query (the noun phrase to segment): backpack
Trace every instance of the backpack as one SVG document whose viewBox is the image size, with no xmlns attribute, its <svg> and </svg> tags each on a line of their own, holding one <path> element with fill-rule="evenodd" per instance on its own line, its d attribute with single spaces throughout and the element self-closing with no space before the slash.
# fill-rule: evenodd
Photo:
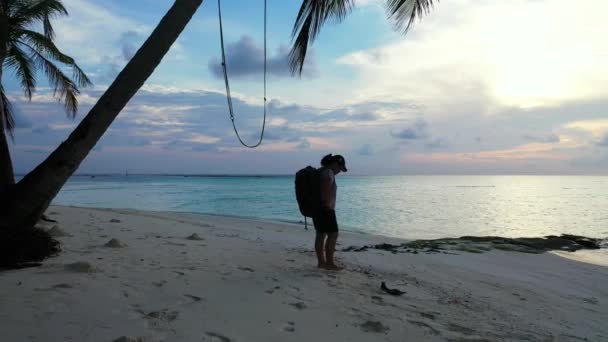
<svg viewBox="0 0 608 342">
<path fill-rule="evenodd" d="M 320 181 L 320 170 L 311 166 L 307 166 L 296 173 L 295 178 L 295 188 L 296 198 L 300 212 L 305 218 L 305 228 L 307 229 L 306 217 L 313 217 L 317 213 L 321 206 Z"/>
</svg>

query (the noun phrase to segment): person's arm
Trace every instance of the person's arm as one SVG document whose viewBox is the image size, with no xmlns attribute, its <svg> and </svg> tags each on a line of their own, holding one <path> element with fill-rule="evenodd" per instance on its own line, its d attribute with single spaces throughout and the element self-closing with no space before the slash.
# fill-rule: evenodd
<svg viewBox="0 0 608 342">
<path fill-rule="evenodd" d="M 328 210 L 333 210 L 330 203 L 331 191 L 334 182 L 333 173 L 327 171 L 322 173 L 320 178 L 321 188 L 321 205 L 322 209 Z"/>
</svg>

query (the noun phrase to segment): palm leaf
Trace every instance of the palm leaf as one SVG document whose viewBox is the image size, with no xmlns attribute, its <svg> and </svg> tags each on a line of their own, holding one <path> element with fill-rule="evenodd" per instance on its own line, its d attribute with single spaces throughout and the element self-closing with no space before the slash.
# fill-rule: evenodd
<svg viewBox="0 0 608 342">
<path fill-rule="evenodd" d="M 15 27 L 27 27 L 38 21 L 42 21 L 43 25 L 44 35 L 50 39 L 54 39 L 54 31 L 51 24 L 50 19 L 57 15 L 69 15 L 61 0 L 34 0 L 32 1 L 18 1 L 22 4 L 15 12 L 11 18 L 11 25 Z"/>
<path fill-rule="evenodd" d="M 35 71 L 32 59 L 21 49 L 15 45 L 11 45 L 5 61 L 7 67 L 14 69 L 15 75 L 19 80 L 27 98 L 31 100 L 31 98 L 36 86 L 36 80 Z"/>
<path fill-rule="evenodd" d="M 37 66 L 44 71 L 50 83 L 54 88 L 53 95 L 63 102 L 66 111 L 71 118 L 74 118 L 77 113 L 78 104 L 77 97 L 80 92 L 73 80 L 68 77 L 51 61 L 43 55 L 30 47 L 31 54 L 30 56 Z"/>
<path fill-rule="evenodd" d="M 353 0 L 303 0 L 303 2 L 295 22 L 292 34 L 293 40 L 293 44 L 289 54 L 289 62 L 290 68 L 293 74 L 301 74 L 302 72 L 309 45 L 312 44 L 317 37 L 323 25 L 330 19 L 334 19 L 339 22 L 351 11 L 354 5 Z M 405 34 L 416 19 L 428 13 L 432 8 L 434 3 L 440 0 L 387 0 L 386 6 L 387 10 L 387 16 L 394 21 L 397 29 L 401 29 Z"/>
<path fill-rule="evenodd" d="M 292 73 L 297 74 L 301 74 L 308 49 L 308 45 L 312 43 L 318 35 L 322 27 L 328 20 L 332 19 L 338 22 L 342 20 L 352 9 L 354 5 L 353 0 L 304 0 L 297 16 L 292 33 L 293 41 L 293 45 L 289 55 L 289 63 Z"/>
<path fill-rule="evenodd" d="M 13 132 L 15 127 L 14 116 L 14 111 L 12 106 L 8 98 L 5 93 L 3 86 L 0 86 L 0 101 L 1 101 L 0 105 L 2 106 L 3 112 L 2 111 L 3 116 L 0 118 L 2 126 L 3 124 L 3 129 L 7 132 L 12 139 L 14 139 Z"/>
<path fill-rule="evenodd" d="M 406 33 L 417 18 L 420 18 L 430 12 L 435 2 L 440 0 L 387 0 L 387 16 L 395 22 L 395 27 Z"/>
<path fill-rule="evenodd" d="M 21 37 L 20 43 L 26 45 L 31 49 L 35 50 L 49 59 L 53 59 L 71 67 L 73 72 L 72 78 L 78 86 L 83 87 L 91 86 L 93 84 L 81 68 L 76 64 L 73 58 L 62 53 L 55 45 L 52 40 L 44 35 L 34 31 L 28 30 L 19 30 L 18 32 Z"/>
</svg>

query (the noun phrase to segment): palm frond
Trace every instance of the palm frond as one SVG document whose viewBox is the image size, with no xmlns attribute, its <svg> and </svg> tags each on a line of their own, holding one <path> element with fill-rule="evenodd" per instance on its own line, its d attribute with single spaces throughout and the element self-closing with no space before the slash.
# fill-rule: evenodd
<svg viewBox="0 0 608 342">
<path fill-rule="evenodd" d="M 14 117 L 14 111 L 12 106 L 8 98 L 5 93 L 3 86 L 0 86 L 0 104 L 3 110 L 2 113 L 2 117 L 0 117 L 1 123 L 3 125 L 3 129 L 7 132 L 12 139 L 14 139 L 13 133 L 15 126 Z"/>
<path fill-rule="evenodd" d="M 30 101 L 36 86 L 36 78 L 35 71 L 32 59 L 26 54 L 26 52 L 15 45 L 12 45 L 8 51 L 5 62 L 7 67 L 14 69 L 15 76 L 17 77 L 20 82 L 26 96 Z"/>
<path fill-rule="evenodd" d="M 54 39 L 54 31 L 50 21 L 51 18 L 58 15 L 69 15 L 61 0 L 35 0 L 25 2 L 21 1 L 22 5 L 16 10 L 10 21 L 13 26 L 27 27 L 37 21 L 42 21 L 43 25 L 44 35 L 50 39 Z"/>
<path fill-rule="evenodd" d="M 406 33 L 416 19 L 428 14 L 431 10 L 435 2 L 439 2 L 439 0 L 387 0 L 387 5 L 386 3 L 388 17 L 393 20 L 397 29 Z"/>
<path fill-rule="evenodd" d="M 68 77 L 51 61 L 43 55 L 34 49 L 30 49 L 31 53 L 30 57 L 35 62 L 38 67 L 44 71 L 50 83 L 54 88 L 53 95 L 64 103 L 65 110 L 69 117 L 74 118 L 77 113 L 78 105 L 77 97 L 80 93 L 80 92 L 73 80 Z"/>
<path fill-rule="evenodd" d="M 292 31 L 293 45 L 289 55 L 289 63 L 292 74 L 301 74 L 303 69 L 304 64 L 309 45 L 316 39 L 322 27 L 327 21 L 331 19 L 338 22 L 344 19 L 350 12 L 354 6 L 353 0 L 304 0 L 298 14 Z"/>
<path fill-rule="evenodd" d="M 91 81 L 84 72 L 75 62 L 73 58 L 62 53 L 56 46 L 51 39 L 37 32 L 29 30 L 19 30 L 19 34 L 21 38 L 19 42 L 38 52 L 46 57 L 60 62 L 72 68 L 72 78 L 79 87 L 87 87 L 92 85 Z"/>
</svg>

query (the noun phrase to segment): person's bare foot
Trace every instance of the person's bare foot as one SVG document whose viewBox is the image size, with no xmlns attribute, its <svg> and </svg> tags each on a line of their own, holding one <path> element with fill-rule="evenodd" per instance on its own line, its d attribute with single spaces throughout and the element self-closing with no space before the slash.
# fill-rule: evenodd
<svg viewBox="0 0 608 342">
<path fill-rule="evenodd" d="M 334 264 L 327 264 L 323 265 L 323 268 L 327 270 L 336 271 L 340 271 L 344 270 L 344 267 L 338 266 Z"/>
</svg>

